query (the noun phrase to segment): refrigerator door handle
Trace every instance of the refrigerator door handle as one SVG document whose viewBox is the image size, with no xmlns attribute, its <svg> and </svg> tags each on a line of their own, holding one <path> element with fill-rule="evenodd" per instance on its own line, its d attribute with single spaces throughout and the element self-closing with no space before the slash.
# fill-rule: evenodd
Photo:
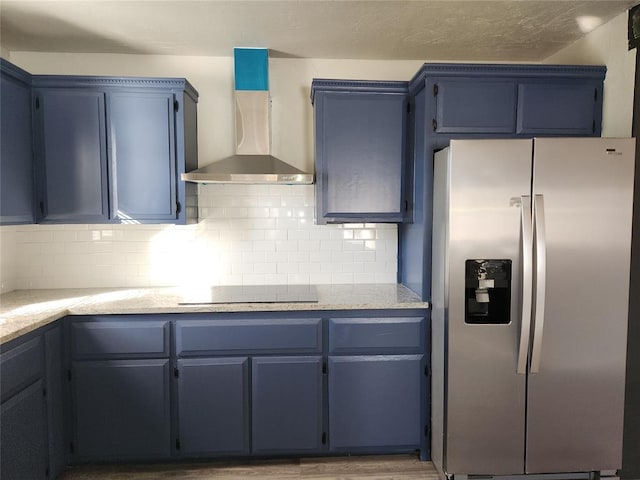
<svg viewBox="0 0 640 480">
<path fill-rule="evenodd" d="M 521 196 L 520 207 L 521 207 L 522 253 L 522 307 L 520 337 L 518 355 L 517 374 L 523 375 L 526 374 L 529 347 L 531 326 L 531 312 L 533 292 L 533 237 L 531 203 L 531 196 Z"/>
<path fill-rule="evenodd" d="M 542 342 L 545 314 L 546 276 L 546 237 L 545 224 L 544 201 L 543 195 L 537 194 L 534 197 L 533 215 L 534 221 L 536 274 L 535 305 L 535 316 L 531 358 L 530 373 L 538 373 L 540 368 Z"/>
</svg>

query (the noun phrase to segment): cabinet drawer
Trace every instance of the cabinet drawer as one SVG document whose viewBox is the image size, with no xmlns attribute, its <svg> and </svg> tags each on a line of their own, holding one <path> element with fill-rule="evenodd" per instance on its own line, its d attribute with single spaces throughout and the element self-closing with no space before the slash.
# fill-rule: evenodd
<svg viewBox="0 0 640 480">
<path fill-rule="evenodd" d="M 425 343 L 424 322 L 424 317 L 392 317 L 388 318 L 357 318 L 329 319 L 329 351 L 333 353 L 357 353 L 370 351 L 374 353 L 384 353 L 388 352 L 405 353 L 420 352 L 423 348 Z"/>
<path fill-rule="evenodd" d="M 43 375 L 44 359 L 44 351 L 41 337 L 37 337 L 0 355 L 0 382 L 2 394 L 0 399 L 4 401 L 13 395 L 32 383 Z"/>
<path fill-rule="evenodd" d="M 169 355 L 169 321 L 151 321 L 129 320 L 125 318 L 111 321 L 81 322 L 76 322 L 71 325 L 71 345 L 73 358 L 114 357 L 165 357 Z"/>
<path fill-rule="evenodd" d="M 321 319 L 310 319 L 248 320 L 176 321 L 176 353 L 183 356 L 194 355 L 210 352 L 219 353 L 230 353 L 244 351 L 249 351 L 253 353 L 313 353 L 320 352 L 322 343 Z"/>
</svg>

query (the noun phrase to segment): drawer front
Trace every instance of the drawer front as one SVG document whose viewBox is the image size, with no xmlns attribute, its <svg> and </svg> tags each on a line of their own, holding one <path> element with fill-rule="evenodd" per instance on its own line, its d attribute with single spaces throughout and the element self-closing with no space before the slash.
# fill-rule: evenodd
<svg viewBox="0 0 640 480">
<path fill-rule="evenodd" d="M 386 318 L 338 318 L 329 320 L 329 351 L 333 353 L 361 353 L 365 352 L 378 353 L 394 352 L 399 353 L 416 353 L 422 351 L 426 342 L 423 317 L 390 317 Z"/>
<path fill-rule="evenodd" d="M 269 320 L 262 319 L 258 320 L 232 320 L 176 321 L 176 354 L 184 356 L 211 353 L 229 353 L 240 352 L 263 353 L 321 353 L 322 343 L 321 319 L 291 319 Z"/>
<path fill-rule="evenodd" d="M 2 394 L 0 399 L 3 401 L 7 399 L 32 383 L 39 378 L 43 376 L 44 358 L 44 351 L 42 337 L 39 336 L 31 340 L 0 355 L 0 382 Z"/>
<path fill-rule="evenodd" d="M 115 320 L 89 322 L 83 321 L 72 323 L 71 328 L 72 358 L 119 357 L 127 357 L 131 358 L 144 357 L 169 357 L 169 336 L 170 330 L 168 321 L 147 321 L 119 319 Z"/>
</svg>

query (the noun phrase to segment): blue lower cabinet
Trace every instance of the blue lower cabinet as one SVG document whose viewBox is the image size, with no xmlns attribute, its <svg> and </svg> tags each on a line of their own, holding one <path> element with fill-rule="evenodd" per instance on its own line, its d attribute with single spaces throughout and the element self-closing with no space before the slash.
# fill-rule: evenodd
<svg viewBox="0 0 640 480">
<path fill-rule="evenodd" d="M 44 381 L 40 379 L 3 403 L 0 408 L 0 478 L 8 480 L 35 480 L 48 478 L 48 461 L 46 435 L 47 427 L 45 398 L 43 394 L 44 390 Z"/>
<path fill-rule="evenodd" d="M 421 410 L 426 407 L 421 396 L 420 380 L 423 367 L 423 355 L 369 355 L 367 356 L 329 356 L 328 374 L 329 420 L 329 447 L 331 451 L 339 452 L 356 451 L 410 451 L 421 447 Z"/>
<path fill-rule="evenodd" d="M 249 361 L 247 357 L 236 357 L 232 358 L 216 358 L 184 359 L 178 360 L 178 412 L 179 434 L 176 446 L 182 456 L 238 455 L 249 454 L 249 382 L 248 371 Z"/>
<path fill-rule="evenodd" d="M 63 373 L 62 336 L 61 327 L 57 327 L 44 334 L 45 352 L 45 368 L 48 426 L 48 442 L 50 478 L 55 478 L 65 468 L 68 439 L 64 413 L 65 411 Z"/>
<path fill-rule="evenodd" d="M 252 358 L 252 452 L 257 453 L 298 453 L 318 451 L 323 448 L 323 379 L 322 356 L 292 356 L 290 357 L 260 357 Z"/>
<path fill-rule="evenodd" d="M 150 359 L 146 360 L 125 360 L 77 361 L 72 363 L 72 373 L 74 441 L 73 455 L 75 461 L 137 459 L 162 459 L 170 457 L 170 376 L 168 359 Z"/>
</svg>

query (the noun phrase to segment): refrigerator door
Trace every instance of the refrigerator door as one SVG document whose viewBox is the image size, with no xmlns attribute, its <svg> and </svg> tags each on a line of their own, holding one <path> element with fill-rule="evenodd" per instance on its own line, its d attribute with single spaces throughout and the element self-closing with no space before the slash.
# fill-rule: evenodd
<svg viewBox="0 0 640 480">
<path fill-rule="evenodd" d="M 448 239 L 433 245 L 445 244 L 444 252 L 434 250 L 434 264 L 444 257 L 449 282 L 444 293 L 444 317 L 446 346 L 445 358 L 444 471 L 455 474 L 515 474 L 524 472 L 526 375 L 517 373 L 522 309 L 521 208 L 522 196 L 530 196 L 532 140 L 458 140 L 452 140 L 448 157 L 436 157 L 435 182 L 449 182 L 448 189 L 435 189 L 448 192 Z M 434 333 L 441 326 L 434 324 Z"/>
<path fill-rule="evenodd" d="M 545 289 L 544 319 L 538 318 L 532 332 L 533 340 L 532 363 L 528 381 L 528 397 L 526 471 L 532 473 L 602 470 L 614 470 L 621 467 L 626 343 L 628 304 L 634 157 L 634 139 L 577 138 L 573 139 L 535 139 L 533 191 L 536 202 L 542 200 L 543 209 L 534 210 L 534 216 L 544 213 L 533 220 L 544 224 L 544 237 L 535 240 L 544 243 L 546 259 L 546 276 L 535 283 Z"/>
</svg>

